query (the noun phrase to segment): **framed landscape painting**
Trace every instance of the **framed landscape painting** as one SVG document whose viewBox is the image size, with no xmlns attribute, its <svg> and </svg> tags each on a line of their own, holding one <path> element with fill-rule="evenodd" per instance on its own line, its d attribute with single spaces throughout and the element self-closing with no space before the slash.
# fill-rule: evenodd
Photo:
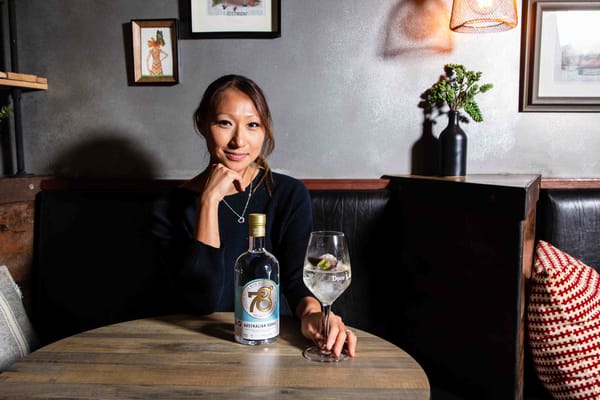
<svg viewBox="0 0 600 400">
<path fill-rule="evenodd" d="M 525 0 L 524 7 L 522 38 L 520 111 L 575 112 L 600 112 L 600 1 L 584 0 L 571 1 L 563 0 Z"/>
</svg>

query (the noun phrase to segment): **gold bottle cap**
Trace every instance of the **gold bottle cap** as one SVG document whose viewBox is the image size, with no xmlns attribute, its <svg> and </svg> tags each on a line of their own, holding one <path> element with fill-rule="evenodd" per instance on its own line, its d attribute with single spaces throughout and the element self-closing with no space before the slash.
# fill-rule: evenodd
<svg viewBox="0 0 600 400">
<path fill-rule="evenodd" d="M 266 225 L 266 214 L 256 213 L 253 213 L 249 214 L 249 224 L 253 226 L 260 225 Z"/>
<path fill-rule="evenodd" d="M 255 213 L 251 213 L 248 217 L 249 217 L 249 231 L 251 236 L 256 237 L 265 237 L 266 214 Z"/>
</svg>

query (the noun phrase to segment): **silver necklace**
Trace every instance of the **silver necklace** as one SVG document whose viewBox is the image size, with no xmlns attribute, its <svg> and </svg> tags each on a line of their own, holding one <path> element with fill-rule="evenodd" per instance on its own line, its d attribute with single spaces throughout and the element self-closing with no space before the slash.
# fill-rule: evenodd
<svg viewBox="0 0 600 400">
<path fill-rule="evenodd" d="M 236 212 L 227 202 L 223 197 L 223 201 L 224 203 L 238 218 L 237 222 L 242 225 L 245 221 L 244 213 L 245 215 L 252 193 L 252 182 L 251 180 L 249 187 L 249 192 L 247 200 L 241 215 Z"/>
</svg>

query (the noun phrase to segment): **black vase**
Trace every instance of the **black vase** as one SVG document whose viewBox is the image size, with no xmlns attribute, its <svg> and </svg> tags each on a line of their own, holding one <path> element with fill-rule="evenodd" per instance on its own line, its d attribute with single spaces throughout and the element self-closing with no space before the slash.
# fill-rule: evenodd
<svg viewBox="0 0 600 400">
<path fill-rule="evenodd" d="M 439 137 L 440 159 L 440 176 L 466 176 L 467 138 L 465 132 L 459 127 L 459 112 L 450 110 L 448 114 L 449 120 L 447 127 L 441 133 Z"/>
</svg>

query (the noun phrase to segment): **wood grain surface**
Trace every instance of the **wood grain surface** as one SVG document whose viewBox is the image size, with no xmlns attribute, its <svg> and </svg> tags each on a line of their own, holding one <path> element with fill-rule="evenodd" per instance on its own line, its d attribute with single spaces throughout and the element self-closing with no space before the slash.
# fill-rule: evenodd
<svg viewBox="0 0 600 400">
<path fill-rule="evenodd" d="M 297 321 L 282 318 L 281 335 L 274 344 L 254 347 L 238 344 L 233 339 L 233 313 L 216 313 L 208 316 L 178 315 L 130 321 L 95 329 L 66 338 L 41 348 L 14 364 L 6 371 L 0 374 L 0 399 L 54 398 L 69 399 L 230 399 L 246 398 L 277 399 L 399 399 L 426 400 L 430 398 L 430 390 L 427 376 L 417 362 L 400 348 L 374 335 L 355 329 L 359 341 L 356 357 L 339 363 L 324 364 L 303 359 L 301 352 L 310 343 L 301 336 Z"/>
</svg>

